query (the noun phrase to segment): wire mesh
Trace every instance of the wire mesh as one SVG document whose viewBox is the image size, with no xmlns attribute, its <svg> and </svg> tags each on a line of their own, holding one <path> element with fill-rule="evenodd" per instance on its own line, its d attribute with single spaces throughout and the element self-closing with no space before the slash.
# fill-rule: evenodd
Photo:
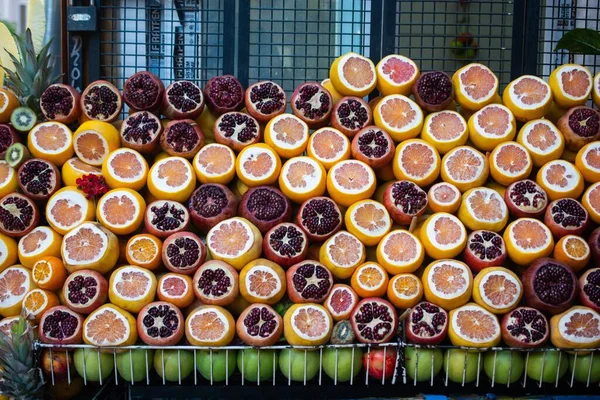
<svg viewBox="0 0 600 400">
<path fill-rule="evenodd" d="M 576 63 L 588 67 L 593 74 L 600 72 L 600 56 L 571 54 L 564 50 L 556 52 L 554 50 L 557 43 L 565 33 L 575 28 L 587 28 L 600 31 L 600 2 L 596 0 L 546 0 L 541 3 L 540 12 L 539 43 L 538 52 L 538 74 L 546 78 L 557 66 L 567 63 Z"/>
<path fill-rule="evenodd" d="M 397 52 L 412 58 L 423 71 L 440 70 L 451 74 L 462 66 L 472 62 L 480 62 L 487 65 L 497 74 L 502 86 L 510 82 L 514 0 L 484 0 L 480 1 L 460 0 L 436 0 L 434 1 L 396 1 L 395 48 Z M 469 44 L 468 34 L 461 37 L 461 33 L 469 33 L 472 37 L 473 43 Z"/>
</svg>

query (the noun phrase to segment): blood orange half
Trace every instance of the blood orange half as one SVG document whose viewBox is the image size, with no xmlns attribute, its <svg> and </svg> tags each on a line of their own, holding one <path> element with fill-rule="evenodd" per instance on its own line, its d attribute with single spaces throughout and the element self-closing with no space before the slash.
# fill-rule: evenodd
<svg viewBox="0 0 600 400">
<path fill-rule="evenodd" d="M 335 284 L 332 289 L 329 295 L 325 300 L 324 305 L 330 313 L 334 321 L 347 320 L 359 300 L 358 296 L 354 290 L 350 286 L 343 284 Z"/>
<path fill-rule="evenodd" d="M 167 273 L 160 278 L 157 284 L 157 297 L 162 301 L 169 302 L 182 309 L 187 307 L 193 302 L 195 298 L 192 286 L 193 282 L 191 277 L 186 275 L 175 273 Z"/>
</svg>

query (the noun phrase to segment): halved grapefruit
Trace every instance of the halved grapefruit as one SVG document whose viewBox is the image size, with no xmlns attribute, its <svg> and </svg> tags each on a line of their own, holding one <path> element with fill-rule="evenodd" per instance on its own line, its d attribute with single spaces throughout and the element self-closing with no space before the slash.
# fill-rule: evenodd
<svg viewBox="0 0 600 400">
<path fill-rule="evenodd" d="M 17 172 L 14 168 L 10 167 L 6 161 L 0 159 L 0 198 L 5 196 L 13 192 L 17 191 L 18 185 Z"/>
<path fill-rule="evenodd" d="M 548 80 L 552 93 L 554 102 L 560 107 L 565 108 L 569 108 L 577 106 L 584 105 L 588 100 L 592 91 L 593 83 L 593 77 L 589 70 L 584 66 L 575 64 L 563 64 L 554 69 L 550 75 Z"/>
<path fill-rule="evenodd" d="M 432 214 L 423 224 L 420 231 L 420 238 L 427 255 L 434 259 L 453 258 L 457 256 L 463 250 L 466 245 L 467 239 L 467 233 L 464 225 L 458 218 L 451 214 L 443 212 Z"/>
<path fill-rule="evenodd" d="M 500 194 L 494 190 L 486 187 L 480 187 L 467 190 L 462 197 L 462 201 L 457 216 L 470 230 L 489 230 L 495 232 L 500 232 L 505 226 L 508 220 L 509 213 L 508 208 L 504 200 Z"/>
<path fill-rule="evenodd" d="M 117 237 L 102 225 L 96 222 L 86 222 L 71 230 L 68 234 L 63 237 L 61 252 L 65 266 L 70 273 L 84 269 L 92 269 L 103 274 L 111 270 L 116 263 L 119 255 L 119 246 Z"/>
<path fill-rule="evenodd" d="M 459 191 L 464 192 L 473 187 L 482 186 L 487 180 L 489 173 L 489 163 L 487 157 L 477 150 L 468 146 L 461 146 L 449 151 L 443 158 L 441 162 L 441 176 L 443 181 L 451 184 L 456 187 Z"/>
<path fill-rule="evenodd" d="M 232 341 L 235 335 L 235 322 L 231 313 L 222 307 L 214 305 L 204 305 L 197 308 L 188 315 L 185 322 L 185 331 L 186 337 L 189 343 L 196 346 L 226 346 Z"/>
<path fill-rule="evenodd" d="M 74 186 L 67 186 L 59 190 L 51 196 L 46 205 L 46 211 L 45 215 L 49 225 L 58 233 L 64 235 L 73 229 L 86 221 L 92 221 L 95 217 L 95 207 L 92 199 L 87 199 L 85 194 Z"/>
<path fill-rule="evenodd" d="M 421 133 L 421 139 L 433 145 L 440 154 L 445 154 L 455 147 L 464 145 L 467 141 L 469 137 L 469 133 L 467 123 L 463 117 L 455 111 L 446 110 L 429 114 L 425 119 Z"/>
<path fill-rule="evenodd" d="M 370 198 L 376 190 L 376 177 L 374 171 L 364 162 L 357 160 L 345 160 L 337 163 L 328 171 L 327 180 L 327 190 L 331 198 L 337 203 L 343 206 L 348 207 L 358 201 Z"/>
<path fill-rule="evenodd" d="M 137 340 L 138 336 L 136 324 L 136 319 L 128 312 L 113 304 L 107 304 L 100 307 L 94 311 L 85 319 L 83 327 L 83 339 L 85 343 L 95 346 L 108 346 L 112 347 L 117 346 L 125 346 L 134 344 Z"/>
<path fill-rule="evenodd" d="M 393 230 L 383 237 L 377 247 L 376 254 L 377 262 L 384 267 L 388 273 L 393 275 L 408 272 L 413 272 L 419 268 L 424 260 L 425 252 L 423 246 L 418 238 L 413 234 L 406 230 Z"/>
<path fill-rule="evenodd" d="M 111 273 L 109 284 L 109 296 L 110 302 L 130 312 L 137 313 L 146 305 L 153 301 L 156 291 L 157 283 L 155 275 L 150 270 L 131 265 L 118 268 Z"/>
<path fill-rule="evenodd" d="M 399 180 L 408 180 L 413 182 L 420 186 L 428 186 L 436 180 L 440 172 L 440 157 L 438 151 L 429 143 L 420 139 L 412 139 L 404 141 L 397 146 L 394 158 L 393 165 L 394 176 Z"/>
<path fill-rule="evenodd" d="M 509 312 L 513 309 L 518 306 L 523 294 L 523 287 L 521 282 L 515 273 L 503 267 L 488 267 L 480 271 L 475 278 L 473 285 L 473 301 L 494 314 L 504 314 Z"/>
<path fill-rule="evenodd" d="M 326 187 L 326 171 L 320 163 L 309 157 L 302 156 L 298 156 L 289 159 L 282 167 L 279 177 L 279 186 L 282 192 L 291 200 L 300 204 L 311 198 L 321 196 L 325 193 Z"/>
<path fill-rule="evenodd" d="M 451 310 L 461 306 L 469 301 L 472 292 L 473 282 L 471 271 L 467 265 L 457 260 L 445 259 L 431 262 L 424 270 L 422 278 L 424 293 L 426 300 L 435 304 L 447 310 Z"/>
<path fill-rule="evenodd" d="M 232 149 L 223 144 L 215 143 L 204 145 L 196 155 L 193 160 L 192 164 L 198 179 L 201 183 L 218 183 L 228 185 L 235 176 L 235 154 Z"/>
<path fill-rule="evenodd" d="M 102 172 L 100 168 L 89 165 L 80 160 L 78 157 L 74 157 L 67 160 L 63 165 L 61 171 L 61 175 L 64 186 L 77 186 L 77 179 L 81 178 L 85 175 L 91 175 L 102 176 Z"/>
<path fill-rule="evenodd" d="M 527 178 L 530 174 L 533 168 L 533 164 L 532 159 L 526 147 L 516 142 L 509 141 L 499 144 L 492 152 L 490 156 L 490 172 L 494 180 L 502 185 L 507 186 L 514 182 Z"/>
<path fill-rule="evenodd" d="M 103 195 L 98 202 L 96 214 L 98 221 L 108 229 L 116 234 L 123 235 L 131 234 L 138 229 L 143 221 L 146 205 L 144 198 L 136 191 L 131 189 L 124 188 L 120 189 L 114 189 Z"/>
<path fill-rule="evenodd" d="M 473 303 L 468 303 L 459 308 L 451 310 L 449 316 L 450 321 L 448 335 L 453 345 L 457 346 L 474 347 L 479 347 L 483 348 L 495 346 L 500 342 L 501 336 L 501 331 L 499 322 L 496 316 L 477 304 Z"/>
<path fill-rule="evenodd" d="M 549 228 L 537 219 L 529 218 L 519 218 L 508 225 L 503 236 L 507 248 L 507 252 L 512 261 L 520 265 L 528 265 L 536 259 L 550 255 L 554 246 L 554 240 L 551 232 Z"/>
<path fill-rule="evenodd" d="M 154 163 L 148 174 L 147 184 L 150 192 L 156 199 L 165 200 L 172 200 L 182 202 L 188 200 L 195 187 L 196 181 L 196 177 L 192 167 L 188 160 L 182 157 L 166 157 Z"/>
<path fill-rule="evenodd" d="M 191 277 L 186 275 L 175 273 L 167 273 L 158 279 L 157 288 L 157 296 L 161 301 L 165 301 L 171 303 L 180 308 L 183 309 L 191 305 L 195 298 L 194 292 L 192 288 L 193 283 Z"/>
<path fill-rule="evenodd" d="M 287 159 L 301 155 L 307 147 L 309 136 L 309 127 L 305 122 L 295 115 L 286 113 L 275 116 L 267 124 L 264 133 L 264 139 L 265 143 L 273 148 L 282 158 Z"/>
<path fill-rule="evenodd" d="M 507 107 L 497 104 L 491 104 L 480 109 L 470 117 L 468 122 L 469 130 L 469 139 L 480 151 L 491 151 L 499 144 L 513 139 L 516 133 L 516 122 L 512 112 Z"/>
<path fill-rule="evenodd" d="M 30 270 L 20 265 L 15 265 L 5 269 L 4 271 L 0 272 L 0 316 L 5 317 L 15 316 L 20 314 L 22 307 L 22 301 L 25 296 L 34 286 Z"/>
<path fill-rule="evenodd" d="M 582 175 L 575 165 L 565 160 L 553 160 L 543 165 L 539 170 L 536 177 L 536 181 L 546 192 L 550 200 L 553 201 L 562 198 L 578 198 L 583 193 L 584 187 L 584 180 Z"/>
<path fill-rule="evenodd" d="M 524 75 L 509 83 L 505 89 L 502 98 L 505 106 L 509 108 L 517 119 L 521 121 L 528 121 L 541 118 L 551 109 L 553 97 L 550 85 L 540 78 L 532 75 Z"/>
<path fill-rule="evenodd" d="M 562 134 L 551 121 L 544 119 L 537 119 L 528 122 L 521 128 L 517 137 L 517 142 L 524 146 L 530 153 L 535 167 L 540 167 L 549 161 L 559 159 L 564 151 L 565 143 L 564 138 Z"/>
<path fill-rule="evenodd" d="M 29 133 L 27 137 L 27 147 L 33 156 L 37 158 L 41 158 L 51 162 L 58 166 L 62 166 L 66 161 L 72 157 L 74 153 L 73 146 L 73 135 L 70 129 L 65 125 L 58 122 L 51 121 L 37 124 Z"/>
<path fill-rule="evenodd" d="M 376 201 L 368 199 L 359 201 L 350 206 L 345 214 L 345 222 L 347 230 L 354 235 L 366 246 L 376 246 L 384 236 L 389 232 L 392 227 L 392 221 L 386 208 L 380 203 Z"/>
<path fill-rule="evenodd" d="M 349 138 L 335 128 L 329 127 L 323 127 L 313 133 L 309 138 L 307 149 L 307 155 L 321 163 L 327 171 L 338 162 L 349 159 L 351 152 L 351 146 Z"/>
<path fill-rule="evenodd" d="M 236 161 L 236 172 L 238 179 L 248 186 L 251 187 L 263 185 L 271 185 L 276 182 L 280 173 L 281 165 L 281 159 L 274 149 L 269 145 L 262 143 L 258 143 L 247 146 L 239 152 Z"/>
<path fill-rule="evenodd" d="M 377 82 L 377 88 L 383 96 L 398 94 L 408 96 L 411 92 L 412 87 L 418 78 L 420 73 L 417 64 L 409 58 L 401 55 L 390 54 L 379 61 L 376 66 Z"/>
<path fill-rule="evenodd" d="M 600 141 L 595 141 L 590 143 L 589 143 L 580 149 L 575 158 L 575 165 L 588 183 L 600 182 Z"/>
<path fill-rule="evenodd" d="M 260 258 L 250 262 L 240 271 L 239 280 L 239 289 L 240 293 L 245 299 L 251 303 L 261 303 L 273 305 L 280 301 L 286 291 L 286 279 L 285 272 L 278 264 L 266 259 Z"/>
<path fill-rule="evenodd" d="M 102 164 L 102 174 L 110 189 L 121 188 L 129 188 L 138 191 L 146 185 L 148 170 L 148 164 L 142 155 L 133 149 L 125 148 L 121 148 L 110 152 Z"/>
<path fill-rule="evenodd" d="M 328 342 L 331 336 L 333 325 L 333 320 L 326 308 L 318 304 L 306 303 L 304 304 L 295 304 L 287 310 L 284 316 L 284 336 L 289 345 L 296 346 L 315 346 L 322 345 Z"/>
<path fill-rule="evenodd" d="M 359 301 L 359 298 L 355 291 L 349 286 L 345 284 L 335 284 L 332 288 L 329 295 L 323 304 L 330 313 L 334 321 L 348 320 L 352 311 Z"/>
<path fill-rule="evenodd" d="M 370 93 L 375 88 L 377 81 L 377 76 L 375 66 L 371 60 L 357 53 L 349 52 L 335 59 L 330 68 L 330 80 L 336 90 L 340 93 L 347 96 L 352 96 L 363 97 Z"/>
<path fill-rule="evenodd" d="M 468 110 L 476 111 L 489 104 L 493 103 L 498 93 L 499 82 L 497 76 L 485 65 L 478 63 L 472 63 L 463 67 L 456 71 L 452 78 L 453 83 L 455 90 L 456 102 L 462 107 Z"/>
<path fill-rule="evenodd" d="M 11 237 L 5 235 L 0 232 L 0 272 L 1 272 L 8 267 L 15 264 L 18 256 L 17 241 Z"/>
<path fill-rule="evenodd" d="M 600 182 L 597 182 L 589 186 L 582 197 L 582 204 L 587 211 L 594 222 L 600 223 Z"/>
<path fill-rule="evenodd" d="M 418 136 L 422 129 L 424 118 L 422 110 L 414 101 L 403 95 L 388 95 L 378 102 L 374 109 L 373 114 L 375 125 L 387 131 L 396 143 Z"/>
<path fill-rule="evenodd" d="M 113 151 L 119 148 L 121 144 L 119 131 L 111 124 L 101 121 L 88 121 L 81 124 L 73 136 L 73 144 L 74 150 L 78 158 L 89 165 L 97 166 L 101 166 L 106 157 Z"/>
<path fill-rule="evenodd" d="M 249 221 L 240 217 L 235 217 L 221 222 L 211 229 L 206 236 L 206 241 L 208 250 L 212 258 L 226 262 L 238 270 L 241 270 L 247 263 L 260 257 L 262 250 L 262 243 L 263 239 L 259 230 Z"/>
<path fill-rule="evenodd" d="M 429 190 L 427 195 L 429 208 L 434 212 L 447 212 L 452 214 L 459 208 L 461 201 L 461 193 L 455 185 L 447 182 L 440 182 L 433 185 Z"/>
<path fill-rule="evenodd" d="M 45 226 L 38 226 L 29 233 L 20 239 L 18 245 L 18 254 L 20 263 L 24 266 L 31 269 L 36 262 L 42 257 L 49 256 L 60 257 L 60 249 L 63 237 L 49 227 Z"/>
<path fill-rule="evenodd" d="M 337 232 L 323 243 L 319 252 L 319 261 L 327 267 L 337 279 L 346 279 L 350 277 L 358 266 L 363 263 L 366 257 L 366 253 L 364 245 L 357 237 L 346 231 L 341 230 Z"/>
</svg>

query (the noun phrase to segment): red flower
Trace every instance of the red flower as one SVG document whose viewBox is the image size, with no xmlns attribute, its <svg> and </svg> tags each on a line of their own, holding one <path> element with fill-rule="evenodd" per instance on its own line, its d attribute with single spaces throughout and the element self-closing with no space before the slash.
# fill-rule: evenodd
<svg viewBox="0 0 600 400">
<path fill-rule="evenodd" d="M 86 198 L 89 199 L 93 198 L 95 196 L 100 196 L 106 193 L 109 189 L 107 184 L 103 176 L 99 176 L 94 174 L 90 174 L 88 175 L 84 175 L 76 180 L 77 188 L 81 190 L 86 194 Z"/>
</svg>

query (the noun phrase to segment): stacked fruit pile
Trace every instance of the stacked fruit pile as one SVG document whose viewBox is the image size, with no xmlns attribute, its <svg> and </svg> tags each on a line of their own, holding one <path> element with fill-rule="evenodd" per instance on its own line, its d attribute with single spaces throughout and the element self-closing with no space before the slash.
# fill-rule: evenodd
<svg viewBox="0 0 600 400">
<path fill-rule="evenodd" d="M 483 64 L 468 64 L 451 77 L 439 71 L 421 73 L 412 59 L 390 54 L 377 64 L 353 52 L 335 59 L 328 80 L 301 84 L 290 97 L 291 113 L 287 113 L 286 93 L 273 81 L 256 82 L 245 90 L 233 75 L 213 77 L 203 90 L 191 81 L 174 82 L 166 88 L 151 72 L 138 72 L 125 82 L 122 93 L 107 81 L 94 81 L 81 94 L 64 84 L 52 84 L 41 95 L 39 105 L 45 119 L 20 136 L 15 130 L 23 111 L 9 89 L 1 90 L 2 123 L 15 111 L 12 124 L 0 124 L 0 141 L 7 160 L 0 163 L 0 313 L 5 333 L 21 311 L 36 321 L 41 342 L 60 345 L 84 343 L 99 347 L 119 347 L 141 342 L 155 346 L 185 344 L 215 347 L 238 342 L 257 347 L 284 342 L 295 347 L 358 342 L 378 345 L 395 339 L 399 323 L 398 311 L 409 309 L 405 336 L 413 344 L 438 344 L 447 336 L 452 345 L 485 348 L 503 343 L 515 347 L 540 347 L 549 339 L 558 348 L 596 348 L 600 343 L 600 268 L 587 268 L 600 259 L 600 229 L 586 237 L 600 217 L 600 113 L 585 105 L 591 94 L 599 106 L 600 79 L 579 65 L 563 65 L 553 72 L 548 83 L 535 76 L 523 76 L 509 83 L 500 99 L 498 77 Z M 191 373 L 191 352 L 157 352 L 153 362 L 158 374 L 172 380 Z M 75 367 L 90 380 L 112 370 L 112 353 L 75 352 Z M 276 355 L 250 350 L 238 354 L 238 367 L 262 366 L 269 379 Z M 304 377 L 305 351 L 286 350 L 279 361 L 284 374 Z M 325 372 L 340 379 L 352 364 L 337 360 L 355 353 L 341 349 L 324 353 Z M 119 371 L 129 381 L 131 352 L 119 354 Z M 312 375 L 319 369 L 319 356 L 309 352 Z M 205 368 L 218 358 L 213 354 L 197 363 Z M 377 88 L 381 95 L 368 103 L 362 99 Z M 141 358 L 136 375 L 145 378 L 145 362 Z M 124 102 L 129 108 L 128 117 L 118 122 Z M 379 352 L 377 363 L 365 356 L 368 365 L 385 365 Z M 168 366 L 183 360 L 185 370 Z M 387 349 L 393 367 L 395 360 L 395 350 Z"/>
</svg>

